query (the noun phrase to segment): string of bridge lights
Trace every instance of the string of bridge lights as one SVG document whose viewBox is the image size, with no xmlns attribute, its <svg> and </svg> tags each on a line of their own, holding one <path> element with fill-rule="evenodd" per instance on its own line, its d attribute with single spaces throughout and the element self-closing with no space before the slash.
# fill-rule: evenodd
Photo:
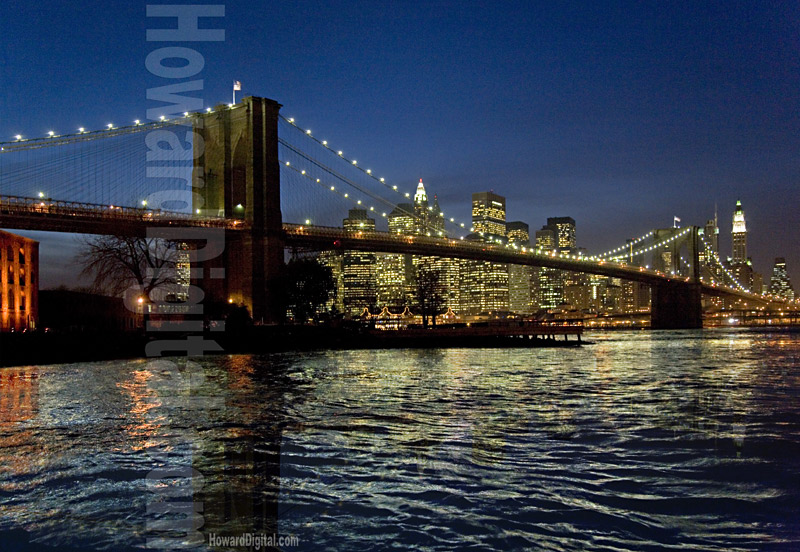
<svg viewBox="0 0 800 552">
<path fill-rule="evenodd" d="M 376 201 L 389 206 L 393 210 L 398 207 L 390 201 L 363 188 L 345 177 L 326 165 L 310 157 L 304 152 L 296 148 L 282 139 L 279 139 L 279 143 L 303 158 L 308 162 L 346 184 L 351 186 L 360 192 Z M 427 231 L 427 236 L 431 236 L 433 232 L 440 236 L 444 236 L 444 232 L 432 225 L 419 220 L 415 213 L 404 210 L 402 211 L 424 225 Z M 281 161 L 281 164 L 294 170 L 304 176 L 308 176 L 311 180 L 315 180 L 305 173 L 305 169 L 298 169 L 292 166 L 289 161 Z M 320 184 L 325 187 L 329 186 L 317 178 L 316 183 Z M 330 185 L 330 191 L 339 193 L 334 185 Z M 347 193 L 340 194 L 345 198 L 351 199 Z M 384 218 L 389 216 L 387 214 L 383 214 Z M 361 206 L 361 201 L 356 204 Z"/>
<path fill-rule="evenodd" d="M 290 170 L 317 184 L 331 192 L 338 195 L 343 198 L 348 200 L 354 204 L 376 214 L 380 212 L 381 217 L 386 218 L 390 215 L 385 211 L 377 211 L 374 205 L 365 205 L 363 200 L 352 197 L 348 192 L 344 192 L 336 188 L 336 186 L 325 183 L 320 178 L 316 178 L 311 175 L 305 170 L 292 165 L 290 161 L 280 160 L 280 165 Z M 395 207 L 390 201 L 379 198 L 377 199 L 391 207 Z M 305 225 L 312 225 L 313 223 L 311 219 L 305 219 Z M 438 236 L 443 236 L 443 231 L 438 231 Z M 460 240 L 464 240 L 464 236 L 460 236 Z M 432 236 L 429 231 L 426 236 Z"/>
<path fill-rule="evenodd" d="M 625 255 L 618 255 L 611 258 L 613 260 L 617 261 L 631 256 L 635 256 L 652 251 L 661 247 L 683 236 L 692 230 L 692 227 L 688 227 L 679 233 L 672 236 L 650 246 L 633 252 Z"/>
<path fill-rule="evenodd" d="M 746 293 L 752 293 L 741 284 L 736 278 L 724 265 L 719 258 L 717 254 L 706 241 L 704 237 L 700 235 L 701 242 L 702 242 L 706 251 L 707 252 L 711 253 L 714 259 L 724 272 L 738 288 L 742 291 Z"/>
<path fill-rule="evenodd" d="M 149 122 L 143 122 L 139 119 L 134 120 L 133 124 L 116 126 L 112 123 L 107 123 L 104 129 L 88 130 L 84 127 L 79 127 L 76 132 L 64 134 L 58 134 L 53 130 L 47 131 L 45 136 L 26 138 L 21 134 L 14 135 L 12 141 L 0 141 L 4 151 L 6 147 L 30 144 L 40 144 L 45 145 L 54 139 L 67 140 L 74 138 L 101 138 L 107 136 L 109 131 L 123 132 L 132 130 L 141 131 L 172 125 L 184 124 L 188 119 L 195 115 L 213 113 L 214 108 L 208 107 L 204 110 L 193 112 L 183 112 L 182 117 L 172 118 L 162 115 L 156 120 Z M 235 109 L 242 106 L 228 103 L 227 109 Z M 22 148 L 13 147 L 14 151 Z"/>
<path fill-rule="evenodd" d="M 651 231 L 646 234 L 626 244 L 599 255 L 594 256 L 600 258 L 608 257 L 614 254 L 625 250 L 641 242 L 654 235 L 654 231 Z"/>
<path fill-rule="evenodd" d="M 352 159 L 346 156 L 342 150 L 336 150 L 329 145 L 327 140 L 321 140 L 315 137 L 310 129 L 304 129 L 298 125 L 292 117 L 287 118 L 280 114 L 281 119 L 305 134 L 305 136 L 341 158 L 370 178 L 387 189 L 405 198 L 410 199 L 412 195 L 408 192 L 401 192 L 397 185 L 391 185 L 387 183 L 385 177 L 376 177 L 371 169 L 365 169 L 360 165 L 356 159 Z M 455 225 L 460 228 L 465 229 L 469 226 L 471 232 L 475 231 L 474 227 L 458 220 L 454 217 L 446 217 L 443 211 L 440 215 L 445 219 L 445 223 L 450 223 Z M 429 206 L 428 210 L 432 211 L 433 207 Z M 479 235 L 483 236 L 483 232 L 479 232 Z"/>
</svg>

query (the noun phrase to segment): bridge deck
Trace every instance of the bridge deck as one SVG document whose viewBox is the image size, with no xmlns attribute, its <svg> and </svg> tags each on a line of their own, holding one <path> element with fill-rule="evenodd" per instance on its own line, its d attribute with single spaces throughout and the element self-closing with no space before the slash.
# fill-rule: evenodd
<svg viewBox="0 0 800 552">
<path fill-rule="evenodd" d="M 400 235 L 383 232 L 348 231 L 343 228 L 284 224 L 284 237 L 286 245 L 317 250 L 347 250 L 435 256 L 490 261 L 500 263 L 545 267 L 600 275 L 656 285 L 667 284 L 686 285 L 690 281 L 686 277 L 670 275 L 638 266 L 586 257 L 539 253 L 531 249 L 448 238 Z M 235 233 L 251 230 L 246 221 L 168 211 L 52 200 L 48 198 L 32 198 L 13 196 L 0 196 L 0 228 L 96 234 L 136 235 L 145 236 L 148 228 L 171 227 L 224 229 Z M 769 302 L 765 298 L 730 288 L 701 283 L 703 293 L 716 296 L 731 295 L 752 301 Z"/>
</svg>

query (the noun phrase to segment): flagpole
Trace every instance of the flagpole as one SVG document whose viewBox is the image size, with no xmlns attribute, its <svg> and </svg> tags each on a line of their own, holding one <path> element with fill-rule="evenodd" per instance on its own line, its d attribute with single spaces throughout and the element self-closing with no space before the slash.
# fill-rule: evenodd
<svg viewBox="0 0 800 552">
<path fill-rule="evenodd" d="M 234 83 L 232 95 L 233 99 L 232 103 L 235 105 L 236 102 L 235 97 L 236 88 Z"/>
</svg>

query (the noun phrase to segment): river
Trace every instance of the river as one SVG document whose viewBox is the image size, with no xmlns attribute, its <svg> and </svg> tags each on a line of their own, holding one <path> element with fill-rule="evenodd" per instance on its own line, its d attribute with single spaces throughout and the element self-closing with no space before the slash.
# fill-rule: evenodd
<svg viewBox="0 0 800 552">
<path fill-rule="evenodd" d="M 227 537 L 240 537 L 254 549 L 280 537 L 282 550 L 666 550 L 800 550 L 800 332 L 708 328 L 700 331 L 591 333 L 584 336 L 595 344 L 569 349 L 460 349 L 370 350 L 199 357 L 196 362 L 132 360 L 0 369 L 0 550 L 137 550 L 180 546 L 196 550 L 222 550 Z"/>
</svg>

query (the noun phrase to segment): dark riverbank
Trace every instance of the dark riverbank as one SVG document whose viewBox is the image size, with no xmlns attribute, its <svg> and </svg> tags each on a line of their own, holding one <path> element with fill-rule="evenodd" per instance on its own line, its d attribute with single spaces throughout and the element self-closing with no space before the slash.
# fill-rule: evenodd
<svg viewBox="0 0 800 552">
<path fill-rule="evenodd" d="M 498 335 L 466 335 L 456 332 L 424 331 L 403 333 L 390 331 L 382 332 L 361 331 L 351 328 L 335 328 L 319 326 L 287 326 L 270 327 L 258 326 L 225 333 L 210 332 L 205 334 L 205 339 L 215 341 L 222 349 L 221 353 L 263 353 L 328 349 L 468 348 L 565 347 L 572 347 L 582 344 L 575 335 L 566 336 L 559 334 L 548 337 Z M 185 340 L 189 335 L 170 333 L 155 334 L 104 332 L 80 333 L 0 333 L 0 366 L 37 365 L 145 357 L 145 346 L 153 341 L 170 339 Z"/>
</svg>

